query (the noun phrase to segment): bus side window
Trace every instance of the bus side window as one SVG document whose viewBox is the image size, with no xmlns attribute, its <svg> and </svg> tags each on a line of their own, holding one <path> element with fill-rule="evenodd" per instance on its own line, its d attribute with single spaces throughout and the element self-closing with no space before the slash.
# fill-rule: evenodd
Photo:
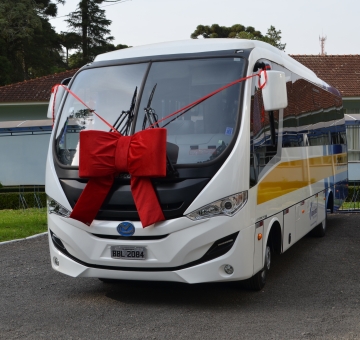
<svg viewBox="0 0 360 340">
<path fill-rule="evenodd" d="M 323 130 L 324 126 L 323 117 L 323 111 L 322 102 L 321 98 L 323 90 L 316 85 L 310 84 L 310 86 L 312 97 L 312 106 L 310 115 L 311 119 L 311 123 L 309 131 L 309 144 L 312 146 L 320 145 L 324 145 L 323 136 Z"/>
<path fill-rule="evenodd" d="M 343 106 L 342 108 L 341 100 L 334 95 L 333 96 L 334 103 L 335 107 L 335 109 L 336 115 L 335 113 L 336 118 L 335 122 L 336 130 L 336 144 L 346 144 L 346 138 L 345 121 L 343 113 Z"/>
<path fill-rule="evenodd" d="M 277 153 L 279 116 L 279 111 L 266 112 L 264 108 L 262 94 L 262 90 L 258 88 L 257 78 L 252 83 L 253 88 L 251 102 L 250 129 L 250 177 L 250 187 L 255 186 L 262 171 L 269 162 Z"/>
<path fill-rule="evenodd" d="M 312 129 L 311 111 L 313 107 L 312 84 L 294 74 L 294 78 L 293 87 L 295 95 L 296 109 L 297 128 L 298 136 L 298 146 L 309 146 L 309 140 L 308 136 Z"/>
<path fill-rule="evenodd" d="M 283 126 L 282 147 L 291 147 L 298 146 L 297 124 L 297 120 L 295 115 L 296 111 L 292 82 L 290 78 L 286 84 L 287 90 L 288 102 L 288 106 L 284 109 L 283 118 Z"/>
<path fill-rule="evenodd" d="M 291 147 L 298 146 L 297 123 L 296 117 L 295 115 L 296 111 L 295 95 L 292 82 L 292 73 L 287 69 L 282 66 L 272 62 L 272 70 L 284 72 L 285 73 L 287 94 L 288 100 L 288 106 L 284 109 L 283 113 L 283 117 L 282 142 L 282 147 Z M 279 112 L 276 112 L 276 123 L 278 123 L 279 116 Z M 275 128 L 278 129 L 278 126 Z"/>
</svg>

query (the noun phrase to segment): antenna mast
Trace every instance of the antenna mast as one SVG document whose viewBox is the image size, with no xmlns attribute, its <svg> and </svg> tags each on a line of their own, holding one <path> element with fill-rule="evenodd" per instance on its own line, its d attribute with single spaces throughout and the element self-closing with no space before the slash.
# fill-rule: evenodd
<svg viewBox="0 0 360 340">
<path fill-rule="evenodd" d="M 324 56 L 326 55 L 325 48 L 325 41 L 327 40 L 327 36 L 323 36 L 321 37 L 319 36 L 320 45 L 321 47 L 321 51 L 320 55 Z"/>
</svg>

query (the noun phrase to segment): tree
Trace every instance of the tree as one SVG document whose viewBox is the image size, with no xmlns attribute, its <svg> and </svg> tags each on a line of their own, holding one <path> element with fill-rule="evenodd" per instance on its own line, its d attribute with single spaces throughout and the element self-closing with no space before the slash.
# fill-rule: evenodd
<svg viewBox="0 0 360 340">
<path fill-rule="evenodd" d="M 58 72 L 64 71 L 67 68 L 63 61 L 62 54 L 62 50 L 59 36 L 52 27 L 48 20 L 41 18 L 42 25 L 40 30 L 35 30 L 32 39 L 24 41 L 24 56 L 23 54 L 25 72 L 29 78 L 38 77 Z"/>
<path fill-rule="evenodd" d="M 47 74 L 52 70 L 56 71 L 59 67 L 63 66 L 60 55 L 61 47 L 56 33 L 48 21 L 48 16 L 56 16 L 57 12 L 57 4 L 65 1 L 59 0 L 55 2 L 48 0 L 20 0 L 16 1 L 8 0 L 1 0 L 0 5 L 0 48 L 1 70 L 0 85 L 31 78 L 37 76 Z"/>
<path fill-rule="evenodd" d="M 69 14 L 69 19 L 67 19 L 68 25 L 73 31 L 75 33 L 81 36 L 81 45 L 82 65 L 93 60 L 98 50 L 102 47 L 106 48 L 114 38 L 110 34 L 108 27 L 112 22 L 105 17 L 105 10 L 100 9 L 99 5 L 105 2 L 119 2 L 122 0 L 81 0 L 78 5 L 77 10 Z"/>
<path fill-rule="evenodd" d="M 246 36 L 257 37 L 262 37 L 261 32 L 256 30 L 251 26 L 246 27 L 240 24 L 237 24 L 230 27 L 222 26 L 217 25 L 219 24 L 214 24 L 210 26 L 205 26 L 201 25 L 197 26 L 196 30 L 191 34 L 191 38 L 194 39 L 201 35 L 205 38 L 237 38 L 240 33 L 244 33 Z"/>
<path fill-rule="evenodd" d="M 271 25 L 267 32 L 266 36 L 265 36 L 263 41 L 267 42 L 272 45 L 280 49 L 281 50 L 285 50 L 286 44 L 281 44 L 281 30 L 276 31 L 276 29 L 275 27 Z"/>
<path fill-rule="evenodd" d="M 199 25 L 196 29 L 191 35 L 191 39 L 197 39 L 200 35 L 204 38 L 234 38 L 243 39 L 258 40 L 266 42 L 282 50 L 286 49 L 285 48 L 286 44 L 281 44 L 281 31 L 276 31 L 275 27 L 271 26 L 268 30 L 267 34 L 263 36 L 260 31 L 255 30 L 255 28 L 251 26 L 246 27 L 240 24 L 237 24 L 230 27 L 222 26 L 217 25 L 219 24 L 214 24 L 210 26 Z"/>
<path fill-rule="evenodd" d="M 69 66 L 69 50 L 79 48 L 81 45 L 82 39 L 80 35 L 74 32 L 61 32 L 59 36 L 61 45 L 66 49 L 66 65 Z"/>
</svg>

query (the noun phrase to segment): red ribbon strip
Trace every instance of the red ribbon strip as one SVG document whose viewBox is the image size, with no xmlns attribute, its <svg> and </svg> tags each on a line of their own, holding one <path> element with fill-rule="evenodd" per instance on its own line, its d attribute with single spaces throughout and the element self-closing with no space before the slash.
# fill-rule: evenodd
<svg viewBox="0 0 360 340">
<path fill-rule="evenodd" d="M 70 217 L 90 225 L 99 211 L 113 184 L 115 175 L 122 172 L 129 172 L 131 176 L 131 190 L 143 228 L 159 221 L 165 220 L 161 207 L 150 179 L 152 177 L 166 177 L 166 129 L 158 128 L 138 132 L 131 136 L 124 136 L 114 133 L 95 130 L 84 131 L 80 132 L 80 158 L 79 177 L 90 178 L 86 186 L 75 205 Z"/>
<path fill-rule="evenodd" d="M 74 93 L 64 85 L 56 85 L 51 89 L 54 94 L 53 111 L 53 123 L 54 119 L 55 102 L 58 86 L 62 87 L 106 124 L 114 132 L 107 132 L 95 130 L 81 131 L 80 138 L 79 177 L 90 179 L 75 205 L 70 217 L 90 225 L 96 216 L 112 187 L 116 174 L 123 172 L 129 172 L 131 176 L 131 190 L 143 227 L 165 220 L 161 207 L 150 179 L 152 177 L 166 177 L 166 128 L 148 129 L 159 123 L 198 104 L 231 86 L 251 78 L 258 76 L 260 90 L 264 87 L 267 81 L 266 70 L 261 70 L 259 73 L 236 80 L 170 114 L 147 128 L 131 136 L 123 136 L 109 123 L 92 109 Z M 260 84 L 261 72 L 264 72 L 265 79 L 264 83 Z"/>
</svg>

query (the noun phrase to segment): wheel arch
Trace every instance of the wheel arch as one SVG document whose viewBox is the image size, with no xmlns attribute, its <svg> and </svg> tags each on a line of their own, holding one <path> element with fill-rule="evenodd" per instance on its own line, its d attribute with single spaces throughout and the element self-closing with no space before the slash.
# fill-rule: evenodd
<svg viewBox="0 0 360 340">
<path fill-rule="evenodd" d="M 327 193 L 326 200 L 326 209 L 329 209 L 332 214 L 334 210 L 334 195 L 332 190 L 330 188 Z"/>
<path fill-rule="evenodd" d="M 269 244 L 272 252 L 275 253 L 280 254 L 282 251 L 282 231 L 281 224 L 278 218 L 273 218 L 270 222 L 269 224 L 267 236 L 266 241 L 267 242 L 263 244 L 265 248 L 267 244 Z"/>
</svg>

